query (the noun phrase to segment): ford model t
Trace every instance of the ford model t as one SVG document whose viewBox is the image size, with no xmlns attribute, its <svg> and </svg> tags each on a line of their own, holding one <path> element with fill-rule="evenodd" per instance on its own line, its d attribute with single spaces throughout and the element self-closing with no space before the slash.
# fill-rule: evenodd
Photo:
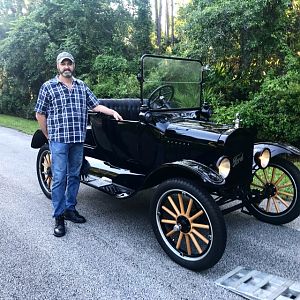
<svg viewBox="0 0 300 300">
<path fill-rule="evenodd" d="M 290 156 L 300 156 L 300 150 L 292 146 L 269 142 L 257 143 L 254 133 L 248 129 L 240 127 L 238 118 L 234 125 L 218 125 L 210 121 L 210 109 L 202 100 L 202 77 L 204 68 L 199 60 L 144 55 L 141 59 L 141 68 L 138 77 L 140 85 L 140 99 L 101 99 L 100 103 L 118 111 L 123 117 L 124 121 L 117 121 L 108 116 L 97 113 L 90 112 L 85 145 L 85 156 L 82 167 L 82 182 L 116 198 L 129 198 L 141 190 L 151 188 L 150 220 L 157 240 L 168 255 L 179 264 L 189 269 L 202 270 L 211 267 L 217 263 L 222 256 L 226 245 L 226 227 L 223 215 L 239 209 L 244 209 L 262 221 L 277 224 L 287 223 L 298 217 L 300 212 L 300 170 L 285 157 Z M 51 198 L 51 155 L 47 141 L 40 131 L 36 131 L 32 141 L 32 148 L 40 148 L 37 159 L 37 174 L 40 186 L 47 197 Z"/>
</svg>

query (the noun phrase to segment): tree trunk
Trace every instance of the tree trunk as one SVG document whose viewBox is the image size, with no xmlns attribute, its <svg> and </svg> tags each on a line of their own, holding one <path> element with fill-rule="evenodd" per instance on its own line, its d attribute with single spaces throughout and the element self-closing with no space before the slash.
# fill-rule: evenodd
<svg viewBox="0 0 300 300">
<path fill-rule="evenodd" d="M 158 17 L 158 43 L 159 51 L 161 51 L 161 27 L 162 11 L 162 0 L 158 0 L 159 2 Z"/>
<path fill-rule="evenodd" d="M 156 37 L 156 44 L 160 51 L 161 47 L 161 11 L 162 9 L 161 0 L 155 0 L 155 19 Z"/>
<path fill-rule="evenodd" d="M 166 28 L 165 29 L 166 42 L 169 43 L 170 38 L 169 27 L 170 27 L 169 20 L 169 2 L 170 1 L 166 0 L 165 3 L 166 8 L 164 9 L 166 10 L 165 13 L 165 19 L 166 17 L 165 24 Z"/>
<path fill-rule="evenodd" d="M 174 23 L 174 0 L 171 0 L 171 43 L 173 46 L 175 42 Z"/>
</svg>

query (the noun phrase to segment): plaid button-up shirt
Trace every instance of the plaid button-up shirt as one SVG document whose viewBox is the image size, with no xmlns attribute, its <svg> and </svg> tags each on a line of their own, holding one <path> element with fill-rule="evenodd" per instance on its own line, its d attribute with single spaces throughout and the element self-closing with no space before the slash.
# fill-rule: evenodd
<svg viewBox="0 0 300 300">
<path fill-rule="evenodd" d="M 49 140 L 64 143 L 73 143 L 84 142 L 86 134 L 87 118 L 87 110 L 96 107 L 99 103 L 96 97 L 83 81 L 73 78 L 73 86 L 71 90 L 56 77 L 43 84 L 40 90 L 35 108 L 36 112 L 46 115 Z"/>
</svg>

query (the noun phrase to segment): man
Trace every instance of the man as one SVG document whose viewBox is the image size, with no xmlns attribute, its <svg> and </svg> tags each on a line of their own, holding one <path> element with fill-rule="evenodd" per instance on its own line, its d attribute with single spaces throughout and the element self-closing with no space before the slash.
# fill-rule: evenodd
<svg viewBox="0 0 300 300">
<path fill-rule="evenodd" d="M 85 218 L 79 214 L 75 207 L 77 203 L 76 199 L 80 183 L 80 171 L 83 158 L 83 144 L 86 135 L 87 117 L 87 109 L 113 116 L 117 120 L 122 120 L 122 118 L 117 112 L 102 105 L 100 105 L 96 97 L 82 80 L 76 79 L 73 75 L 75 68 L 75 61 L 72 55 L 67 52 L 62 52 L 57 57 L 57 65 L 58 75 L 54 78 L 44 83 L 40 89 L 35 109 L 38 122 L 42 131 L 49 141 L 49 144 L 52 156 L 52 163 L 51 167 L 53 178 L 52 193 L 53 216 L 55 219 L 54 236 L 61 237 L 65 235 L 65 224 L 64 220 L 69 220 L 76 223 L 82 223 L 87 222 Z"/>
</svg>

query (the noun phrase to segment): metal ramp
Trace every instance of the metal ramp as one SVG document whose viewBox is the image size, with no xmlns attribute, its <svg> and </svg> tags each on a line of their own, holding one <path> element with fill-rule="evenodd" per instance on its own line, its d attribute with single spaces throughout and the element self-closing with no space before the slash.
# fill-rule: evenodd
<svg viewBox="0 0 300 300">
<path fill-rule="evenodd" d="M 261 300 L 286 300 L 291 299 L 300 300 L 300 281 L 297 282 L 277 276 L 254 270 L 249 268 L 242 267 L 238 267 L 216 281 L 216 284 L 221 286 L 248 299 Z"/>
</svg>

